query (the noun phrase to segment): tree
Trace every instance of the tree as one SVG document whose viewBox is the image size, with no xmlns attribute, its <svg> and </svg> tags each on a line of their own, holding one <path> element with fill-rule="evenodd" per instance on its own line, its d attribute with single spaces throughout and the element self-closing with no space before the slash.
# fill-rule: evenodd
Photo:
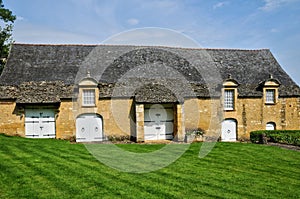
<svg viewBox="0 0 300 199">
<path fill-rule="evenodd" d="M 12 38 L 12 32 L 13 24 L 16 19 L 16 16 L 12 14 L 12 12 L 8 9 L 4 8 L 3 0 L 0 0 L 0 74 L 1 74 L 6 61 L 6 59 L 8 55 L 10 47 L 13 41 Z"/>
</svg>

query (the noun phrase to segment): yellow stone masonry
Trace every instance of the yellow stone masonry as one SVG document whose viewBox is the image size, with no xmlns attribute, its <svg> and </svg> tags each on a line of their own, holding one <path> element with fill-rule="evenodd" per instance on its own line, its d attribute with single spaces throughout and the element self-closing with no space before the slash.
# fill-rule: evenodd
<svg viewBox="0 0 300 199">
<path fill-rule="evenodd" d="M 16 113 L 18 112 L 16 108 L 16 103 L 11 101 L 1 101 L 0 104 L 0 111 L 1 109 L 0 116 L 0 133 L 4 133 L 8 135 L 15 135 L 24 137 L 25 135 L 25 121 L 24 114 L 20 114 Z"/>
<path fill-rule="evenodd" d="M 221 99 L 186 99 L 184 104 L 174 104 L 174 136 L 183 142 L 185 130 L 190 129 L 199 128 L 205 131 L 206 135 L 213 136 L 220 135 L 221 123 L 223 119 L 235 119 L 237 123 L 238 140 L 249 140 L 251 131 L 265 129 L 268 122 L 274 122 L 278 130 L 282 129 L 291 130 L 300 129 L 300 98 L 292 97 L 288 98 L 278 98 L 275 104 L 270 105 L 264 103 L 264 98 L 237 98 L 235 105 L 235 109 L 231 111 L 222 111 Z M 76 117 L 83 113 L 92 112 L 99 114 L 103 119 L 103 131 L 106 136 L 113 135 L 122 136 L 126 135 L 136 137 L 138 142 L 144 141 L 144 104 L 135 104 L 132 99 L 102 99 L 97 101 L 96 107 L 81 109 L 74 108 L 73 100 L 62 100 L 56 115 L 56 138 L 69 139 L 76 136 L 76 127 L 75 125 Z M 1 101 L 0 104 L 1 111 L 0 116 L 0 132 L 10 135 L 14 135 L 25 136 L 24 110 L 18 107 L 14 101 Z"/>
</svg>

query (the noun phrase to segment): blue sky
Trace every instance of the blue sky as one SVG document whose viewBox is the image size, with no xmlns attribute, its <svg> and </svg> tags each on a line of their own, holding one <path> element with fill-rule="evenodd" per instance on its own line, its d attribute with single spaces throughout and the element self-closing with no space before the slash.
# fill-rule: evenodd
<svg viewBox="0 0 300 199">
<path fill-rule="evenodd" d="M 131 29 L 147 27 L 157 27 L 175 30 L 193 39 L 205 48 L 223 48 L 256 49 L 266 48 L 270 49 L 281 65 L 296 82 L 300 85 L 300 0 L 17 0 L 4 0 L 5 7 L 10 8 L 17 17 L 14 27 L 14 40 L 18 43 L 48 43 L 55 44 L 59 43 L 76 44 L 99 44 L 111 36 Z M 140 41 L 144 40 L 137 35 L 135 39 Z"/>
</svg>

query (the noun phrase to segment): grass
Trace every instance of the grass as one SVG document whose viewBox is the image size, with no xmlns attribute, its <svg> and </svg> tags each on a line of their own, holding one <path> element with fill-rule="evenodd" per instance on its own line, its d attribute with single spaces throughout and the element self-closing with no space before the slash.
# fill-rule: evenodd
<svg viewBox="0 0 300 199">
<path fill-rule="evenodd" d="M 199 159 L 198 155 L 201 143 L 192 144 L 185 154 L 172 164 L 165 168 L 154 172 L 139 174 L 119 172 L 104 165 L 95 159 L 82 144 L 72 144 L 66 141 L 56 140 L 38 140 L 0 135 L 0 198 L 300 198 L 300 152 L 292 151 L 271 146 L 239 143 L 217 143 L 211 152 L 203 159 Z M 118 146 L 129 151 L 138 151 L 143 153 L 161 148 L 163 144 L 147 145 L 129 144 Z"/>
</svg>

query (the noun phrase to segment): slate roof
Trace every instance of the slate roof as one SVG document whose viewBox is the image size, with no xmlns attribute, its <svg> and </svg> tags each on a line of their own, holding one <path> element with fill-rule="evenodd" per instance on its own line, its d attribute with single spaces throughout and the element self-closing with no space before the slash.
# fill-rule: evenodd
<svg viewBox="0 0 300 199">
<path fill-rule="evenodd" d="M 100 98 L 121 97 L 135 97 L 136 101 L 154 103 L 162 102 L 181 101 L 186 97 L 219 97 L 222 85 L 229 75 L 239 83 L 238 90 L 239 97 L 262 97 L 262 89 L 259 84 L 269 79 L 270 74 L 280 81 L 279 93 L 280 97 L 300 96 L 300 89 L 281 67 L 268 49 L 254 50 L 220 49 L 196 49 L 163 47 L 112 45 L 48 45 L 14 44 L 10 54 L 5 68 L 0 78 L 0 99 L 16 99 L 18 103 L 49 103 L 58 102 L 63 98 L 72 98 L 74 87 L 89 71 L 92 77 L 99 82 Z"/>
</svg>

